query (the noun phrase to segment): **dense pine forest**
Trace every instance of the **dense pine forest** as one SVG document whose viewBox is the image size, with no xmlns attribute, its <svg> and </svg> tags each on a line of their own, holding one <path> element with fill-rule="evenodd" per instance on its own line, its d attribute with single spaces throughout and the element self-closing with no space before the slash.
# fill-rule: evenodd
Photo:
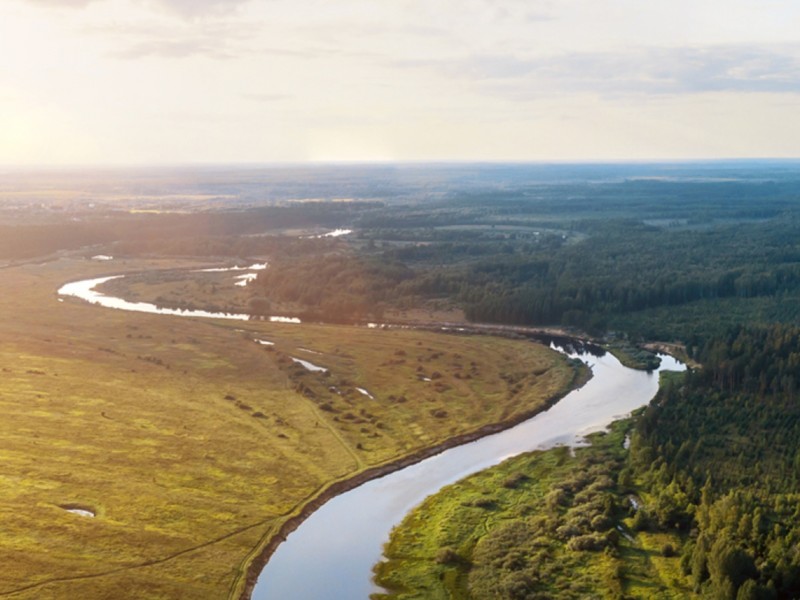
<svg viewBox="0 0 800 600">
<path fill-rule="evenodd" d="M 800 328 L 774 325 L 767 328 L 737 328 L 722 337 L 710 340 L 696 351 L 705 366 L 664 389 L 638 422 L 631 450 L 631 466 L 657 501 L 642 511 L 639 526 L 681 530 L 686 536 L 680 560 L 684 573 L 691 578 L 693 589 L 718 598 L 793 598 L 800 594 L 800 514 L 798 510 L 800 495 L 800 408 L 797 396 L 800 371 Z"/>
<path fill-rule="evenodd" d="M 476 233 L 474 242 L 431 242 L 380 249 L 368 244 L 356 255 L 338 253 L 292 257 L 277 261 L 253 289 L 277 299 L 312 306 L 330 317 L 364 318 L 382 314 L 386 307 L 406 308 L 429 302 L 444 302 L 460 307 L 471 321 L 533 325 L 566 325 L 596 333 L 615 328 L 642 338 L 682 338 L 701 330 L 715 334 L 729 325 L 713 306 L 718 302 L 734 301 L 743 321 L 762 320 L 765 307 L 771 309 L 770 320 L 791 322 L 797 315 L 797 304 L 787 300 L 800 295 L 800 221 L 790 220 L 750 223 L 695 230 L 671 230 L 631 221 L 607 221 L 583 224 L 568 236 L 540 235 L 530 240 L 506 233 L 501 241 Z M 683 321 L 686 309 L 700 312 L 692 322 L 680 328 L 669 320 Z M 666 311 L 657 318 L 655 309 Z"/>
</svg>

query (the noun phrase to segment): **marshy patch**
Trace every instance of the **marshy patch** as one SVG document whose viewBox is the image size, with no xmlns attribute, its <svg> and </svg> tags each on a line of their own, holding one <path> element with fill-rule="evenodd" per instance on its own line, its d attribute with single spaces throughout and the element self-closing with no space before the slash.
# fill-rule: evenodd
<svg viewBox="0 0 800 600">
<path fill-rule="evenodd" d="M 66 504 L 61 504 L 57 506 L 67 512 L 86 518 L 94 518 L 97 516 L 97 512 L 94 508 L 84 504 L 70 503 Z"/>
</svg>

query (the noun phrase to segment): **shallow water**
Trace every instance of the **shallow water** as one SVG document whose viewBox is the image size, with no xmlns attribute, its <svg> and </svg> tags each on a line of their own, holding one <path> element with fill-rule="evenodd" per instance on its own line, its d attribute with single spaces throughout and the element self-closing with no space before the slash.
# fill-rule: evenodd
<svg viewBox="0 0 800 600">
<path fill-rule="evenodd" d="M 233 285 L 241 287 L 246 287 L 250 283 L 258 278 L 258 273 L 247 273 L 241 275 L 235 276 L 234 279 L 237 280 Z"/>
<path fill-rule="evenodd" d="M 373 395 L 367 390 L 363 388 L 357 387 L 356 386 L 356 390 L 363 395 L 369 397 L 369 398 L 374 400 L 375 399 Z"/>
<path fill-rule="evenodd" d="M 235 265 L 232 267 L 216 267 L 212 268 L 200 269 L 193 272 L 218 272 L 241 271 L 246 271 L 263 270 L 268 267 L 268 263 L 257 263 L 252 265 L 243 267 L 241 266 Z"/>
<path fill-rule="evenodd" d="M 340 228 L 323 234 L 308 236 L 303 236 L 307 239 L 311 239 L 334 238 L 348 235 L 354 232 L 350 229 L 344 229 Z"/>
<path fill-rule="evenodd" d="M 296 363 L 301 365 L 308 370 L 314 372 L 327 372 L 329 369 L 314 364 L 308 361 L 294 357 L 290 356 L 291 360 Z"/>
<path fill-rule="evenodd" d="M 317 351 L 302 347 L 298 347 L 297 350 L 304 352 L 313 354 L 318 355 L 322 355 L 322 353 Z"/>
</svg>

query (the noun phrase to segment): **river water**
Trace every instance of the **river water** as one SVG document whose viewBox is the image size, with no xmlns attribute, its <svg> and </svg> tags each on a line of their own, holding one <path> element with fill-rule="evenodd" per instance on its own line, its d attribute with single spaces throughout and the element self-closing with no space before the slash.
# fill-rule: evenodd
<svg viewBox="0 0 800 600">
<path fill-rule="evenodd" d="M 79 298 L 91 303 L 114 309 L 154 314 L 171 315 L 177 316 L 241 320 L 250 320 L 252 315 L 240 313 L 229 313 L 215 312 L 193 309 L 181 309 L 163 308 L 151 303 L 143 302 L 133 302 L 105 294 L 94 289 L 104 283 L 125 277 L 123 275 L 117 275 L 79 281 L 64 284 L 57 292 L 62 296 L 71 296 Z M 267 319 L 272 322 L 293 323 L 300 324 L 300 318 L 277 316 L 271 316 Z"/>
<path fill-rule="evenodd" d="M 372 567 L 382 558 L 382 546 L 388 540 L 391 529 L 414 507 L 444 486 L 523 452 L 563 445 L 575 446 L 583 444 L 586 434 L 604 429 L 613 421 L 648 403 L 658 391 L 658 371 L 649 373 L 624 367 L 612 354 L 554 347 L 571 357 L 580 359 L 591 367 L 594 376 L 582 388 L 572 391 L 548 410 L 512 428 L 448 450 L 403 469 L 366 483 L 332 499 L 311 515 L 278 548 L 260 574 L 252 595 L 253 600 L 366 600 L 371 592 L 380 591 L 371 580 Z M 247 315 L 227 314 L 160 308 L 152 304 L 126 301 L 96 292 L 95 287 L 116 277 L 106 277 L 66 284 L 59 291 L 60 295 L 74 296 L 107 307 L 140 312 L 198 317 L 248 319 Z M 686 367 L 668 355 L 661 355 L 661 369 L 681 371 Z M 277 321 L 300 322 L 294 319 L 273 317 Z"/>
<path fill-rule="evenodd" d="M 253 600 L 366 600 L 371 592 L 380 591 L 371 581 L 372 566 L 382 558 L 382 546 L 388 540 L 391 529 L 415 506 L 442 487 L 522 452 L 562 445 L 581 445 L 586 434 L 606 428 L 611 422 L 648 403 L 658 390 L 658 374 L 628 369 L 609 353 L 599 356 L 571 353 L 591 366 L 594 377 L 581 388 L 570 393 L 548 410 L 513 428 L 452 449 L 396 472 L 366 483 L 329 501 L 313 514 L 278 547 L 259 577 L 252 595 Z M 660 370 L 684 370 L 685 366 L 669 356 L 663 355 Z"/>
</svg>

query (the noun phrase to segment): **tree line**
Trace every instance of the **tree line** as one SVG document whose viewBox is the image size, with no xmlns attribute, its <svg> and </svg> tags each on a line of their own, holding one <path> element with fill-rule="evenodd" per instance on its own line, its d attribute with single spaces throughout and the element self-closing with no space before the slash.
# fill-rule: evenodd
<svg viewBox="0 0 800 600">
<path fill-rule="evenodd" d="M 783 324 L 760 328 L 737 327 L 722 336 L 706 340 L 695 352 L 704 367 L 664 386 L 638 422 L 631 446 L 631 469 L 656 501 L 641 512 L 640 526 L 684 531 L 685 544 L 681 550 L 681 566 L 697 592 L 721 599 L 794 598 L 800 594 L 800 406 L 796 392 L 800 374 L 800 328 Z"/>
</svg>

